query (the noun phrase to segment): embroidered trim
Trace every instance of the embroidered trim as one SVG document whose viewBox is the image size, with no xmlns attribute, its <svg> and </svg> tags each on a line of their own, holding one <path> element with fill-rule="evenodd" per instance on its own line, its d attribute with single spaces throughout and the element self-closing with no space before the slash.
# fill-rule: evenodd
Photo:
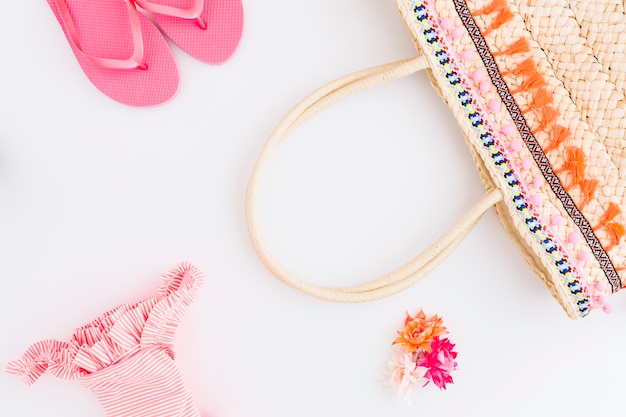
<svg viewBox="0 0 626 417">
<path fill-rule="evenodd" d="M 476 135 L 507 185 L 509 201 L 517 211 L 520 217 L 539 246 L 543 248 L 550 259 L 555 270 L 561 278 L 562 288 L 568 290 L 572 304 L 576 306 L 581 316 L 587 315 L 590 310 L 590 299 L 579 279 L 575 270 L 569 263 L 553 239 L 544 229 L 528 203 L 517 176 L 497 140 L 494 131 L 481 114 L 482 110 L 478 106 L 465 82 L 448 53 L 448 48 L 442 44 L 442 40 L 426 9 L 428 1 L 412 0 L 407 0 L 418 28 L 432 54 L 439 64 L 436 68 L 444 79 L 448 81 Z M 493 66 L 487 66 L 489 72 L 498 71 L 494 61 Z"/>
<path fill-rule="evenodd" d="M 523 111 L 518 107 L 500 73 L 494 58 L 471 13 L 468 8 L 465 0 L 454 0 L 455 8 L 476 47 L 492 81 L 504 103 L 520 134 L 549 185 L 554 193 L 559 198 L 568 214 L 579 228 L 587 243 L 598 261 L 610 284 L 613 292 L 619 291 L 622 286 L 620 278 L 606 251 L 602 246 L 588 221 L 578 209 L 553 170 L 544 152 L 531 131 L 523 115 Z"/>
</svg>

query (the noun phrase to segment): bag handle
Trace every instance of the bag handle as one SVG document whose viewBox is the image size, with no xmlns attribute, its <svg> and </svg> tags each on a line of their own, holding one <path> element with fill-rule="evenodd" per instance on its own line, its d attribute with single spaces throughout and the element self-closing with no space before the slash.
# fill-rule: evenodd
<svg viewBox="0 0 626 417">
<path fill-rule="evenodd" d="M 263 238 L 259 224 L 258 213 L 258 196 L 260 183 L 264 169 L 273 152 L 294 129 L 320 111 L 344 97 L 374 86 L 410 75 L 427 68 L 428 64 L 424 56 L 394 62 L 360 71 L 330 82 L 312 93 L 291 109 L 274 130 L 261 151 L 250 176 L 246 196 L 246 215 L 248 230 L 254 249 L 267 268 L 278 278 L 292 287 L 317 298 L 337 302 L 363 302 L 383 298 L 399 292 L 416 283 L 427 275 L 453 251 L 474 227 L 485 212 L 503 198 L 502 193 L 496 189 L 489 189 L 479 201 L 448 231 L 419 255 L 394 271 L 373 280 L 358 285 L 342 287 L 331 287 L 315 285 L 302 281 L 280 265 L 269 250 Z"/>
</svg>

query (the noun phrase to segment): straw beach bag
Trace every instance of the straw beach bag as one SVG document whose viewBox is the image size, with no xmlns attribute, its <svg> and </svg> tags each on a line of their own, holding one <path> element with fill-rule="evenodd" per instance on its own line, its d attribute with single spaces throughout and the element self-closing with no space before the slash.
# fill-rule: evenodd
<svg viewBox="0 0 626 417">
<path fill-rule="evenodd" d="M 624 88 L 626 80 L 626 14 L 623 0 L 397 0 L 397 6 L 420 56 L 355 73 L 324 86 L 297 104 L 276 128 L 262 150 L 249 180 L 246 209 L 249 232 L 256 251 L 273 274 L 293 287 L 316 297 L 339 302 L 359 302 L 384 297 L 405 289 L 426 275 L 458 245 L 485 212 L 493 205 L 505 229 L 527 261 L 571 319 L 585 316 L 593 309 L 610 310 L 607 296 L 620 290 L 626 274 L 625 218 L 622 209 L 625 203 L 626 173 L 626 103 Z M 457 120 L 487 190 L 482 199 L 441 238 L 409 263 L 382 277 L 354 287 L 328 288 L 303 282 L 283 268 L 265 246 L 258 221 L 257 197 L 263 170 L 275 147 L 302 122 L 342 97 L 380 83 L 403 77 L 426 68 L 433 84 Z"/>
</svg>

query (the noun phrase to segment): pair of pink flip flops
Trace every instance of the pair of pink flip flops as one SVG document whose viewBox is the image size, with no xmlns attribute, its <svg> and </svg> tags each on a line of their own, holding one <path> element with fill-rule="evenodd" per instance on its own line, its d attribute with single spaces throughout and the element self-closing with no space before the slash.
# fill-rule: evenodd
<svg viewBox="0 0 626 417">
<path fill-rule="evenodd" d="M 106 95 L 121 103 L 138 107 L 151 106 L 163 103 L 172 98 L 177 91 L 179 78 L 177 67 L 168 44 L 161 31 L 184 51 L 201 61 L 210 64 L 222 64 L 233 54 L 240 40 L 243 27 L 243 8 L 240 0 L 48 0 L 83 71 L 93 84 Z M 141 12 L 148 12 L 158 27 L 149 19 Z"/>
</svg>

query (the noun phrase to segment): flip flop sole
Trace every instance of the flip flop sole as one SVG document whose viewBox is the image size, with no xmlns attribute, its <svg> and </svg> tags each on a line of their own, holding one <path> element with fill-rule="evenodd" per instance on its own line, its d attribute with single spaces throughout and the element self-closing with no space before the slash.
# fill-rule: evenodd
<svg viewBox="0 0 626 417">
<path fill-rule="evenodd" d="M 168 37 L 182 49 L 190 55 L 203 62 L 215 65 L 226 62 L 234 53 L 241 39 L 244 21 L 244 13 L 241 0 L 204 0 L 204 6 L 200 17 L 206 24 L 207 28 L 203 30 L 195 19 L 186 19 L 154 13 L 154 19 Z M 164 5 L 181 8 L 181 3 L 189 8 L 192 3 L 188 0 L 186 4 L 180 0 L 152 0 L 152 2 Z"/>
<path fill-rule="evenodd" d="M 142 60 L 148 69 L 111 69 L 96 64 L 69 42 L 70 38 L 54 0 L 48 0 L 49 5 L 57 18 L 80 66 L 93 85 L 110 98 L 127 105 L 139 107 L 152 106 L 166 102 L 177 93 L 179 81 L 178 70 L 172 54 L 167 42 L 156 27 L 142 13 L 138 13 L 144 52 Z M 73 22 L 82 50 L 89 55 L 124 60 L 133 54 L 133 41 L 128 9 L 122 0 L 65 0 Z"/>
</svg>

